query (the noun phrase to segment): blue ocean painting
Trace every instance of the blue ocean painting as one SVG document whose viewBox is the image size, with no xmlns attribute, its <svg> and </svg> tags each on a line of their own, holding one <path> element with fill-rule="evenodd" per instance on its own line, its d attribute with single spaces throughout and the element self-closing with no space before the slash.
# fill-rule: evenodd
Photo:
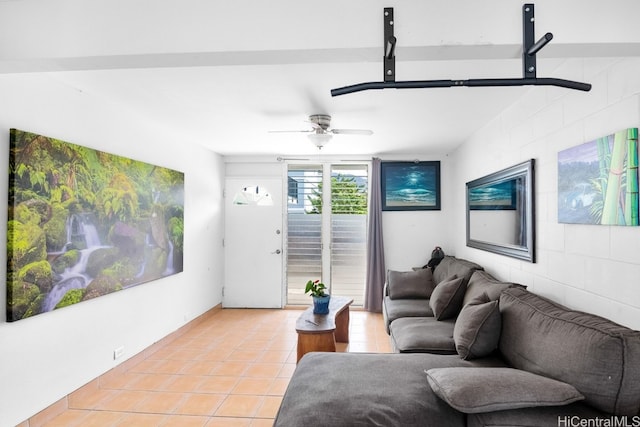
<svg viewBox="0 0 640 427">
<path fill-rule="evenodd" d="M 386 207 L 433 207 L 438 205 L 438 169 L 432 165 L 410 164 L 401 163 L 387 165 L 384 177 L 385 181 L 384 183 L 386 202 Z"/>
</svg>

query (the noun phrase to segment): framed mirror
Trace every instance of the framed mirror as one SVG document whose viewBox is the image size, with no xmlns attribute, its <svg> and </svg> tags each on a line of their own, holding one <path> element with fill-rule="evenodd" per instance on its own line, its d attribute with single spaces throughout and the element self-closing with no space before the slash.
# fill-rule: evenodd
<svg viewBox="0 0 640 427">
<path fill-rule="evenodd" d="M 516 258 L 535 263 L 534 172 L 534 158 L 527 161 L 475 180 L 466 183 L 466 238 L 467 246 Z"/>
</svg>

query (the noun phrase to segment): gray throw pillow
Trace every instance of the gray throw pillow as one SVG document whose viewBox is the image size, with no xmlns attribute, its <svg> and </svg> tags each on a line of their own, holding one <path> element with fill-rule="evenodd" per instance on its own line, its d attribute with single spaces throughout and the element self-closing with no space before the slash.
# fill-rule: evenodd
<svg viewBox="0 0 640 427">
<path fill-rule="evenodd" d="M 456 410 L 470 414 L 539 406 L 562 406 L 584 399 L 583 395 L 576 390 L 572 385 L 525 371 L 509 368 L 469 367 L 455 367 L 451 368 L 437 368 L 426 371 L 428 381 L 434 393 Z"/>
<path fill-rule="evenodd" d="M 429 304 L 433 312 L 436 320 L 443 320 L 453 318 L 457 315 L 461 308 L 466 286 L 462 278 L 454 278 L 442 282 L 437 285 L 430 296 Z"/>
<path fill-rule="evenodd" d="M 497 347 L 499 342 L 501 330 L 501 315 L 499 310 L 498 301 L 490 301 L 486 294 L 481 295 L 463 307 L 459 314 L 454 327 L 453 336 L 456 349 L 460 357 L 467 360 L 486 356 L 493 352 Z"/>
<path fill-rule="evenodd" d="M 430 297 L 435 286 L 433 280 L 431 269 L 422 269 L 418 270 L 402 272 L 398 271 L 389 270 L 387 274 L 387 280 L 388 294 L 391 299 L 416 298 L 426 299 Z"/>
</svg>

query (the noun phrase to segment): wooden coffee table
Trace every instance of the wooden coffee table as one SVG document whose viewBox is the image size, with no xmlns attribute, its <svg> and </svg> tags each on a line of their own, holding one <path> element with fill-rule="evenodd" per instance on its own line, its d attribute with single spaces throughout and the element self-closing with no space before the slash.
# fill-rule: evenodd
<svg viewBox="0 0 640 427">
<path fill-rule="evenodd" d="M 349 343 L 349 306 L 354 300 L 346 297 L 331 296 L 328 314 L 313 314 L 313 307 L 310 307 L 304 311 L 296 321 L 296 330 L 298 334 L 297 353 L 297 360 L 298 362 L 306 352 L 317 351 L 336 352 L 336 342 Z"/>
</svg>

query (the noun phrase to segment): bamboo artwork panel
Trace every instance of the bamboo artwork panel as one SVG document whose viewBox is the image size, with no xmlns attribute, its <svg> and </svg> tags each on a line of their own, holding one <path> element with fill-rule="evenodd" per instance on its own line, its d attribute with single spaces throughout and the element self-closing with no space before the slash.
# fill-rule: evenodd
<svg viewBox="0 0 640 427">
<path fill-rule="evenodd" d="M 11 129 L 9 153 L 9 195 L 8 199 L 6 308 L 7 322 L 15 321 L 78 303 L 181 272 L 183 268 L 184 201 L 184 173 L 96 150 L 38 134 Z"/>
<path fill-rule="evenodd" d="M 558 223 L 568 223 L 639 226 L 639 199 L 638 190 L 639 186 L 638 163 L 639 154 L 638 147 L 638 128 L 628 128 L 617 132 L 560 152 L 558 154 Z"/>
</svg>

